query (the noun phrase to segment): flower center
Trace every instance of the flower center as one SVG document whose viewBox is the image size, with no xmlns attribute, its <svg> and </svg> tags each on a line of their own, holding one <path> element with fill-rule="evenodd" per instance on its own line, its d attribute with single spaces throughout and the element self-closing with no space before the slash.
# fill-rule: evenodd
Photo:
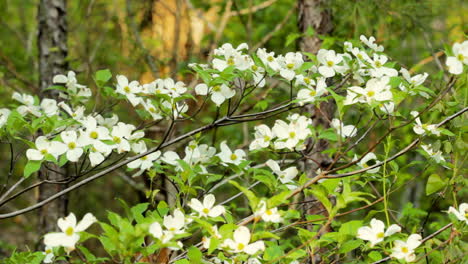
<svg viewBox="0 0 468 264">
<path fill-rule="evenodd" d="M 333 61 L 327 61 L 327 66 L 331 67 L 335 64 L 334 63 Z"/>
<path fill-rule="evenodd" d="M 116 136 L 114 136 L 113 139 L 114 142 L 118 144 L 121 143 L 121 138 Z"/>
<path fill-rule="evenodd" d="M 140 159 L 144 161 L 147 160 L 147 156 L 145 156 Z"/>
<path fill-rule="evenodd" d="M 294 64 L 292 63 L 290 63 L 286 65 L 287 68 L 291 70 L 292 69 L 294 68 Z"/>
<path fill-rule="evenodd" d="M 96 131 L 92 131 L 89 135 L 92 139 L 97 139 L 99 135 L 98 134 Z"/>
<path fill-rule="evenodd" d="M 238 250 L 243 250 L 245 247 L 246 246 L 242 243 L 239 243 L 237 247 Z"/>
<path fill-rule="evenodd" d="M 175 231 L 177 229 L 173 227 L 172 227 L 168 229 L 170 230 L 168 231 Z"/>
<path fill-rule="evenodd" d="M 255 65 L 252 65 L 251 69 L 254 71 L 257 71 L 258 69 L 259 68 Z"/>
<path fill-rule="evenodd" d="M 221 88 L 219 85 L 217 85 L 213 87 L 213 91 L 218 92 L 222 89 Z"/>
<path fill-rule="evenodd" d="M 43 155 L 46 155 L 48 153 L 47 149 L 43 149 L 41 151 L 40 149 L 40 153 Z"/>
<path fill-rule="evenodd" d="M 268 210 L 267 209 L 265 213 L 270 216 L 271 215 L 274 213 L 269 209 Z"/>
<path fill-rule="evenodd" d="M 290 138 L 295 138 L 296 137 L 296 133 L 294 132 L 290 132 L 289 135 Z"/>
<path fill-rule="evenodd" d="M 402 247 L 401 251 L 404 253 L 408 253 L 409 251 L 410 250 L 406 247 Z"/>
<path fill-rule="evenodd" d="M 231 66 L 235 64 L 234 60 L 231 56 L 227 61 L 228 65 L 232 65 Z"/>
<path fill-rule="evenodd" d="M 123 90 L 124 90 L 125 93 L 130 93 L 131 91 L 131 89 L 127 86 L 125 86 Z"/>
<path fill-rule="evenodd" d="M 76 147 L 76 143 L 75 142 L 72 142 L 68 143 L 68 148 L 71 149 L 75 149 Z"/>
<path fill-rule="evenodd" d="M 232 153 L 234 154 L 231 154 L 230 159 L 232 160 L 236 160 L 238 158 L 236 154 Z"/>
<path fill-rule="evenodd" d="M 305 76 L 304 81 L 306 84 L 310 84 L 311 80 L 310 78 L 306 77 Z"/>
<path fill-rule="evenodd" d="M 264 138 L 263 138 L 265 142 L 267 142 L 271 140 L 272 139 L 268 136 L 264 136 Z"/>
<path fill-rule="evenodd" d="M 378 61 L 376 61 L 375 64 L 376 67 L 379 68 L 383 65 Z"/>
<path fill-rule="evenodd" d="M 268 56 L 267 59 L 267 61 L 272 62 L 273 62 L 274 58 L 272 56 Z"/>
<path fill-rule="evenodd" d="M 363 55 L 359 53 L 357 54 L 357 58 L 362 60 L 363 59 Z"/>
<path fill-rule="evenodd" d="M 373 91 L 368 91 L 367 94 L 368 97 L 373 97 L 375 94 L 375 92 Z"/>
<path fill-rule="evenodd" d="M 315 96 L 316 95 L 316 91 L 315 90 L 311 90 L 309 93 L 310 96 Z"/>
<path fill-rule="evenodd" d="M 463 61 L 464 59 L 464 55 L 463 54 L 459 54 L 457 57 L 457 58 L 459 61 Z"/>
<path fill-rule="evenodd" d="M 204 208 L 202 211 L 203 213 L 208 214 L 209 213 L 209 209 L 208 208 Z"/>
<path fill-rule="evenodd" d="M 377 238 L 384 238 L 385 236 L 386 235 L 382 232 L 380 232 L 377 234 Z"/>
<path fill-rule="evenodd" d="M 73 227 L 68 227 L 65 232 L 66 235 L 68 236 L 72 236 L 74 232 L 74 231 Z"/>
<path fill-rule="evenodd" d="M 47 254 L 51 254 L 52 252 L 52 250 L 50 249 L 46 249 L 45 252 Z"/>
<path fill-rule="evenodd" d="M 149 112 L 154 113 L 156 112 L 156 109 L 154 107 L 150 107 L 149 110 Z"/>
</svg>

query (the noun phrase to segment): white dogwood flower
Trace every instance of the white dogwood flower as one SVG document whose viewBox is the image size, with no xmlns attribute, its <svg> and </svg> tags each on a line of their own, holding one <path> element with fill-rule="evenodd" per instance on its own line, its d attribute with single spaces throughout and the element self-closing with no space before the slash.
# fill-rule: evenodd
<svg viewBox="0 0 468 264">
<path fill-rule="evenodd" d="M 365 45 L 366 45 L 373 50 L 377 52 L 382 52 L 384 51 L 384 47 L 375 43 L 375 41 L 376 39 L 372 36 L 368 38 L 366 36 L 362 35 L 361 34 L 360 39 Z"/>
<path fill-rule="evenodd" d="M 389 226 L 385 232 L 385 226 L 383 222 L 374 218 L 370 222 L 370 226 L 364 226 L 359 228 L 357 232 L 357 237 L 363 240 L 370 241 L 370 247 L 372 247 L 384 240 L 384 238 L 392 235 L 398 232 L 401 232 L 401 227 L 395 224 Z"/>
<path fill-rule="evenodd" d="M 276 140 L 275 145 L 275 149 L 281 149 L 285 148 L 293 150 L 297 148 L 301 148 L 304 147 L 300 144 L 311 134 L 310 129 L 308 129 L 308 123 L 302 122 L 292 122 L 288 124 L 282 120 L 276 120 L 276 121 L 272 129 L 273 133 L 277 136 L 278 140 Z"/>
<path fill-rule="evenodd" d="M 390 68 L 383 65 L 388 61 L 388 59 L 385 55 L 381 55 L 375 54 L 374 53 L 373 60 L 368 61 L 371 65 L 370 73 L 372 77 L 379 78 L 386 76 L 390 77 L 398 75 L 398 71 L 392 68 Z"/>
<path fill-rule="evenodd" d="M 260 218 L 264 221 L 267 222 L 278 223 L 282 221 L 281 215 L 279 213 L 277 207 L 271 208 L 267 208 L 267 203 L 263 200 L 261 201 L 260 201 L 257 207 L 257 209 L 254 213 L 254 217 L 256 218 Z"/>
<path fill-rule="evenodd" d="M 233 97 L 234 96 L 236 92 L 225 84 L 220 84 L 222 85 L 216 85 L 211 88 L 211 99 L 218 107 L 226 100 Z"/>
<path fill-rule="evenodd" d="M 97 125 L 97 119 L 91 116 L 89 116 L 87 117 L 81 121 L 84 128 L 84 132 L 81 133 L 79 138 L 81 146 L 91 145 L 102 140 L 110 140 L 111 138 L 109 135 L 109 131 L 106 127 Z"/>
<path fill-rule="evenodd" d="M 217 217 L 224 213 L 225 211 L 224 207 L 220 205 L 214 206 L 215 202 L 215 197 L 213 194 L 209 194 L 204 197 L 203 202 L 203 203 L 198 200 L 199 199 L 192 198 L 190 201 L 189 206 L 194 210 L 201 216 L 199 217 Z"/>
<path fill-rule="evenodd" d="M 111 140 L 112 140 L 114 144 L 113 146 L 116 150 L 117 148 L 117 153 L 121 153 L 130 151 L 131 147 L 129 141 L 128 141 L 131 137 L 132 136 L 132 132 L 136 129 L 135 126 L 121 122 L 120 121 L 117 125 L 112 128 L 111 136 Z"/>
<path fill-rule="evenodd" d="M 17 111 L 23 116 L 27 115 L 29 112 L 37 117 L 39 117 L 42 115 L 40 111 L 41 110 L 39 106 L 35 105 L 35 101 L 33 96 L 28 94 L 21 94 L 17 92 L 14 92 L 11 98 L 21 103 L 22 105 L 17 108 Z"/>
<path fill-rule="evenodd" d="M 122 75 L 117 75 L 117 83 L 116 92 L 121 94 L 125 96 L 130 102 L 133 106 L 135 106 L 141 103 L 141 98 L 137 96 L 137 94 L 142 92 L 142 88 L 137 81 L 133 81 L 129 83 L 128 78 Z"/>
<path fill-rule="evenodd" d="M 89 154 L 89 159 L 92 167 L 94 167 L 99 164 L 103 162 L 108 155 L 112 152 L 113 147 L 104 143 L 101 141 L 94 141 L 91 146 Z"/>
<path fill-rule="evenodd" d="M 44 256 L 45 254 L 44 260 L 43 258 L 43 263 L 52 263 L 54 258 L 55 257 L 53 252 L 53 248 L 49 246 L 46 246 L 44 251 L 43 254 Z"/>
<path fill-rule="evenodd" d="M 250 232 L 248 228 L 244 226 L 240 226 L 235 230 L 233 235 L 233 239 L 226 239 L 224 242 L 225 245 L 230 248 L 233 252 L 237 253 L 242 252 L 252 255 L 260 251 L 264 251 L 265 247 L 264 242 L 260 240 L 253 243 L 250 243 L 251 236 Z"/>
<path fill-rule="evenodd" d="M 420 119 L 419 114 L 417 111 L 413 111 L 410 113 L 413 117 L 417 117 L 415 119 L 416 124 L 414 125 L 413 130 L 416 134 L 420 135 L 424 135 L 425 134 L 430 133 L 437 136 L 440 136 L 440 131 L 435 124 L 423 124 Z"/>
<path fill-rule="evenodd" d="M 142 101 L 141 103 L 145 109 L 151 116 L 153 119 L 154 120 L 159 120 L 163 118 L 161 110 L 156 108 L 150 99 L 145 100 L 147 101 Z"/>
<path fill-rule="evenodd" d="M 353 137 L 356 135 L 357 131 L 356 127 L 352 125 L 344 125 L 342 121 L 338 119 L 334 118 L 330 123 L 331 127 L 335 129 L 340 137 L 345 138 L 349 137 Z"/>
<path fill-rule="evenodd" d="M 458 220 L 463 221 L 465 221 L 467 225 L 468 223 L 468 203 L 462 203 L 461 205 L 460 203 L 458 210 L 451 206 L 449 207 L 448 212 L 454 214 L 457 218 Z"/>
<path fill-rule="evenodd" d="M 127 167 L 134 169 L 138 168 L 142 172 L 149 169 L 153 166 L 154 161 L 155 161 L 161 156 L 161 152 L 159 151 L 157 151 L 142 157 L 127 164 Z"/>
<path fill-rule="evenodd" d="M 35 141 L 35 143 L 36 149 L 29 149 L 26 151 L 26 155 L 29 160 L 34 160 L 36 161 L 43 160 L 47 154 L 53 155 L 52 156 L 56 159 L 58 159 L 58 156 L 63 154 L 66 150 L 66 146 L 62 142 L 54 141 L 50 141 L 44 136 L 39 136 Z"/>
<path fill-rule="evenodd" d="M 317 55 L 317 60 L 322 65 L 318 67 L 318 71 L 323 77 L 327 78 L 335 76 L 336 73 L 343 73 L 345 69 L 346 68 L 342 65 L 338 65 L 343 61 L 343 56 L 340 54 L 336 54 L 334 50 L 330 50 L 320 49 Z"/>
<path fill-rule="evenodd" d="M 255 138 L 251 143 L 249 147 L 250 150 L 253 150 L 270 147 L 269 146 L 271 142 L 271 141 L 274 137 L 274 136 L 270 128 L 266 125 L 262 124 L 262 125 L 257 126 L 254 128 L 255 132 L 254 134 Z"/>
<path fill-rule="evenodd" d="M 57 223 L 59 228 L 62 231 L 60 232 L 49 233 L 44 236 L 44 244 L 49 247 L 64 247 L 67 251 L 71 251 L 75 248 L 75 244 L 79 241 L 80 236 L 79 232 L 86 230 L 89 226 L 96 222 L 97 220 L 91 213 L 87 213 L 79 223 L 73 213 L 70 213 L 67 217 L 59 219 Z"/>
<path fill-rule="evenodd" d="M 160 240 L 162 244 L 166 244 L 171 241 L 174 236 L 174 234 L 165 230 L 162 229 L 162 227 L 159 222 L 153 222 L 149 227 L 149 233 L 154 237 Z"/>
<path fill-rule="evenodd" d="M 389 101 L 393 99 L 393 95 L 390 89 L 389 80 L 388 76 L 383 78 L 379 79 L 374 78 L 369 80 L 366 84 L 366 87 L 364 88 L 357 86 L 353 86 L 348 88 L 347 96 L 344 102 L 344 105 L 350 105 L 358 102 L 371 104 L 372 103 L 378 101 L 378 102 Z"/>
<path fill-rule="evenodd" d="M 165 88 L 170 92 L 171 96 L 175 98 L 180 96 L 186 92 L 187 90 L 187 89 L 184 83 L 180 81 L 176 82 L 171 78 L 168 78 L 163 80 Z"/>
<path fill-rule="evenodd" d="M 259 48 L 257 51 L 257 55 L 263 63 L 266 66 L 270 67 L 272 70 L 277 71 L 280 69 L 280 66 L 276 58 L 275 57 L 275 53 L 273 52 L 267 52 L 265 48 Z"/>
<path fill-rule="evenodd" d="M 9 115 L 10 115 L 11 111 L 9 109 L 5 108 L 1 108 L 0 111 L 0 128 L 4 126 L 7 123 Z"/>
<path fill-rule="evenodd" d="M 290 183 L 293 183 L 293 179 L 297 176 L 298 172 L 297 168 L 295 167 L 290 167 L 283 170 L 281 170 L 279 165 L 276 161 L 269 159 L 266 163 L 266 164 L 273 172 L 273 173 L 277 175 L 281 183 L 285 184 L 288 189 L 295 189 L 296 185 Z"/>
<path fill-rule="evenodd" d="M 202 237 L 202 246 L 207 249 L 210 247 L 211 242 L 211 238 L 222 239 L 222 237 L 219 232 L 217 226 L 212 226 L 210 229 L 210 233 L 211 237 Z"/>
<path fill-rule="evenodd" d="M 179 209 L 175 209 L 173 215 L 168 215 L 164 216 L 163 223 L 163 224 L 168 231 L 174 235 L 181 234 L 185 232 L 185 215 Z"/>
<path fill-rule="evenodd" d="M 399 240 L 394 241 L 394 248 L 393 246 L 391 257 L 398 259 L 405 259 L 405 261 L 409 262 L 413 262 L 416 258 L 414 251 L 421 243 L 422 237 L 418 234 L 411 234 L 408 238 L 406 242 Z"/>
<path fill-rule="evenodd" d="M 226 141 L 222 141 L 220 145 L 221 152 L 216 155 L 221 159 L 221 161 L 225 164 L 231 164 L 238 165 L 243 161 L 246 155 L 244 151 L 240 149 L 236 149 L 234 152 L 227 146 Z"/>
<path fill-rule="evenodd" d="M 362 168 L 367 168 L 376 164 L 380 163 L 375 154 L 371 152 L 368 152 L 357 164 L 358 166 Z M 378 167 L 371 169 L 370 169 L 365 172 L 370 173 L 377 173 L 380 169 L 379 165 Z M 355 156 L 353 160 L 355 160 L 357 159 Z"/>
<path fill-rule="evenodd" d="M 432 159 L 436 161 L 436 163 L 445 162 L 445 160 L 443 156 L 442 155 L 442 151 L 440 151 L 434 152 L 431 145 L 421 145 L 422 148 Z"/>
<path fill-rule="evenodd" d="M 295 52 L 289 52 L 282 56 L 283 55 L 278 56 L 277 60 L 280 66 L 280 75 L 284 78 L 289 81 L 293 80 L 295 78 L 296 74 L 295 70 L 299 69 L 302 65 L 304 63 L 303 59 L 303 55 L 299 52 L 293 53 Z"/>
<path fill-rule="evenodd" d="M 298 95 L 297 93 L 297 98 L 299 101 L 299 105 L 303 105 L 305 103 L 312 103 L 316 101 L 319 97 L 326 93 L 327 93 L 326 87 L 327 87 L 325 80 L 325 78 L 318 78 L 316 88 L 311 87 L 304 89 L 299 90 Z"/>
<path fill-rule="evenodd" d="M 449 72 L 456 75 L 461 74 L 463 71 L 463 64 L 468 65 L 468 40 L 467 40 L 462 43 L 455 43 L 452 48 L 453 54 L 455 56 L 451 56 L 447 57 L 446 64 L 449 68 Z"/>
<path fill-rule="evenodd" d="M 57 101 L 53 99 L 44 98 L 41 102 L 40 106 L 42 111 L 44 112 L 46 116 L 53 116 L 58 114 L 58 111 L 59 109 L 57 105 Z"/>
<path fill-rule="evenodd" d="M 83 150 L 80 145 L 78 141 L 78 137 L 76 131 L 63 131 L 60 135 L 62 140 L 64 143 L 66 150 L 66 156 L 69 161 L 73 162 L 77 162 L 82 155 L 83 154 Z"/>
</svg>

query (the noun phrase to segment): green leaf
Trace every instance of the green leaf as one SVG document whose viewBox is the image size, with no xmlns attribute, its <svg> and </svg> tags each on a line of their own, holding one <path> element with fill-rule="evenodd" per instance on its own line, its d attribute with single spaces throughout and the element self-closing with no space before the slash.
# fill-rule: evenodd
<svg viewBox="0 0 468 264">
<path fill-rule="evenodd" d="M 362 243 L 362 241 L 356 240 L 349 240 L 342 244 L 339 250 L 339 253 L 347 253 L 359 247 Z"/>
<path fill-rule="evenodd" d="M 234 181 L 229 181 L 230 184 L 235 186 L 237 188 L 242 192 L 243 192 L 246 197 L 248 198 L 251 208 L 256 208 L 259 201 L 259 200 L 255 195 L 253 192 L 242 186 L 238 183 Z"/>
<path fill-rule="evenodd" d="M 438 174 L 431 174 L 428 179 L 426 186 L 426 195 L 430 195 L 438 191 L 443 188 L 446 184 L 446 182 L 442 180 Z"/>
<path fill-rule="evenodd" d="M 130 209 L 131 210 L 132 216 L 136 221 L 137 223 L 141 223 L 142 222 L 144 218 L 143 213 L 148 208 L 149 204 L 150 203 L 142 203 L 135 206 Z"/>
<path fill-rule="evenodd" d="M 300 35 L 302 34 L 296 33 L 293 33 L 289 34 L 286 38 L 285 47 L 287 47 L 288 46 L 302 36 Z"/>
<path fill-rule="evenodd" d="M 98 86 L 101 86 L 111 79 L 112 75 L 112 74 L 109 69 L 103 69 L 105 70 L 100 70 L 96 72 L 96 76 L 95 76 Z"/>
<path fill-rule="evenodd" d="M 23 175 L 26 179 L 27 178 L 33 173 L 38 171 L 41 167 L 42 161 L 35 161 L 31 160 L 25 165 Z"/>
<path fill-rule="evenodd" d="M 190 260 L 190 263 L 201 263 L 202 261 L 202 252 L 196 247 L 192 246 L 188 249 L 188 253 L 187 255 Z"/>
<path fill-rule="evenodd" d="M 368 256 L 372 261 L 377 261 L 382 259 L 382 255 L 377 251 L 373 251 L 369 253 Z"/>
</svg>

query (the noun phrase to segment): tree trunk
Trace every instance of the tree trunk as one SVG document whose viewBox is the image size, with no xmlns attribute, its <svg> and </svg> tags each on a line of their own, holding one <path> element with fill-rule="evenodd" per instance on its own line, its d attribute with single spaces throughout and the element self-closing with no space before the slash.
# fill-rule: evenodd
<svg viewBox="0 0 468 264">
<path fill-rule="evenodd" d="M 298 29 L 305 35 L 299 39 L 299 46 L 302 51 L 316 54 L 320 48 L 322 41 L 318 38 L 318 34 L 323 35 L 329 34 L 333 28 L 330 12 L 324 8 L 328 1 L 326 0 L 298 0 Z M 318 168 L 327 168 L 331 161 L 329 156 L 320 153 L 328 148 L 328 141 L 324 140 L 320 140 L 317 142 L 309 142 L 309 145 L 314 147 L 306 154 L 316 162 L 311 162 L 307 159 L 304 163 L 304 170 L 309 177 L 314 177 Z M 330 128 L 330 121 L 333 117 L 336 107 L 332 99 L 321 103 L 318 107 L 312 106 L 307 106 L 306 109 L 311 115 L 314 127 L 319 126 L 326 128 Z M 313 197 L 305 197 L 306 202 L 303 209 L 305 214 L 310 215 L 327 214 L 324 206 Z M 321 261 L 319 253 L 311 256 L 310 263 L 317 263 Z M 311 36 L 306 34 L 310 27 L 316 33 Z M 327 229 L 323 232 L 329 232 L 331 229 Z M 311 225 L 308 229 L 312 229 Z"/>
<path fill-rule="evenodd" d="M 42 97 L 58 99 L 58 92 L 49 90 L 44 90 L 52 84 L 53 76 L 57 74 L 64 74 L 69 66 L 66 60 L 68 51 L 67 46 L 66 0 L 40 0 L 38 8 L 37 21 L 38 19 L 38 35 L 39 65 L 39 85 Z M 57 219 L 65 215 L 67 208 L 67 196 L 62 197 L 47 204 L 39 209 L 39 230 L 41 234 L 53 231 L 57 229 Z M 50 166 L 51 170 L 43 168 L 39 171 L 39 176 L 41 180 L 59 181 L 65 179 L 66 171 L 57 166 Z M 39 193 L 38 200 L 40 201 L 45 199 L 62 190 L 66 186 L 62 184 L 44 184 L 39 187 Z"/>
</svg>

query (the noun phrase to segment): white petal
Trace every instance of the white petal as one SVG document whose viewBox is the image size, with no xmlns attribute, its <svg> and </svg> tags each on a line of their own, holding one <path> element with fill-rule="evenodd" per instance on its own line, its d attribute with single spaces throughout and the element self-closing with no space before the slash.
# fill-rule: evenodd
<svg viewBox="0 0 468 264">
<path fill-rule="evenodd" d="M 75 231 L 77 232 L 81 232 L 88 228 L 91 225 L 97 221 L 97 220 L 91 213 L 87 213 L 83 218 L 78 224 L 76 227 Z"/>
</svg>

